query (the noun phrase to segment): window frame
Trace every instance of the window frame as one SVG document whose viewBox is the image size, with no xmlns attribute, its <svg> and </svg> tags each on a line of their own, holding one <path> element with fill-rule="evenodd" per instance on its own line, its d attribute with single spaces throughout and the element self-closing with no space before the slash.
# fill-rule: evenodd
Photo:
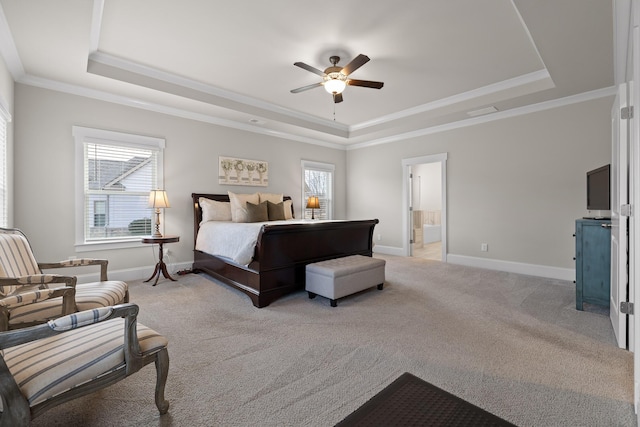
<svg viewBox="0 0 640 427">
<path fill-rule="evenodd" d="M 157 171 L 155 188 L 163 188 L 164 176 L 163 172 L 165 139 L 99 129 L 76 126 L 72 126 L 72 132 L 75 142 L 75 246 L 76 252 L 136 247 L 142 247 L 140 236 L 130 237 L 105 241 L 85 241 L 85 208 L 84 203 L 85 199 L 84 186 L 85 154 L 84 147 L 86 143 L 92 143 L 138 149 L 152 150 L 156 151 Z"/>
<path fill-rule="evenodd" d="M 305 172 L 308 170 L 327 172 L 331 174 L 331 182 L 329 188 L 330 194 L 328 198 L 327 220 L 332 220 L 334 217 L 334 210 L 335 164 L 314 161 L 302 160 L 301 163 L 301 195 L 302 201 L 301 206 L 302 218 L 305 219 L 307 210 L 306 205 L 307 201 L 305 192 L 306 182 Z"/>
<path fill-rule="evenodd" d="M 0 227 L 10 227 L 10 219 L 11 215 L 9 207 L 10 189 L 10 181 L 11 177 L 10 173 L 9 144 L 9 124 L 12 120 L 12 117 L 5 105 L 4 99 L 0 95 L 0 125 L 3 129 L 0 129 L 0 172 L 3 176 L 0 176 Z"/>
</svg>

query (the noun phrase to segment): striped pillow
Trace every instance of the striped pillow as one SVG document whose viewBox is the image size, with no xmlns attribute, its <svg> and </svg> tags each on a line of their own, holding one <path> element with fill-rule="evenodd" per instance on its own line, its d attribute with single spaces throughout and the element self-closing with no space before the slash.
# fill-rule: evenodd
<svg viewBox="0 0 640 427">
<path fill-rule="evenodd" d="M 53 330 L 58 331 L 66 331 L 80 327 L 100 322 L 110 316 L 113 311 L 113 307 L 104 307 L 104 308 L 89 310 L 71 314 L 48 322 L 49 327 Z"/>
</svg>

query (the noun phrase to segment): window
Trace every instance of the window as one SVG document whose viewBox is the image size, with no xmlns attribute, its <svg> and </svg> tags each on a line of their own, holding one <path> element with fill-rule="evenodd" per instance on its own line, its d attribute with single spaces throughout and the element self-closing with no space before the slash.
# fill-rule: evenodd
<svg viewBox="0 0 640 427">
<path fill-rule="evenodd" d="M 333 219 L 333 178 L 335 167 L 333 164 L 320 163 L 307 161 L 302 161 L 303 189 L 303 203 L 302 210 L 304 219 L 312 219 L 312 214 L 315 219 Z M 317 196 L 319 200 L 319 204 L 320 208 L 312 210 L 306 208 L 307 201 L 310 196 Z"/>
<path fill-rule="evenodd" d="M 11 116 L 5 108 L 0 99 L 0 227 L 8 227 L 8 182 L 9 178 L 8 173 L 7 144 L 8 144 L 7 131 L 7 125 L 11 120 Z"/>
<path fill-rule="evenodd" d="M 97 249 L 96 244 L 114 244 L 139 243 L 140 230 L 150 229 L 154 211 L 148 207 L 149 192 L 153 189 L 162 188 L 162 156 L 164 145 L 163 139 L 121 133 L 87 128 L 73 127 L 73 133 L 76 143 L 76 180 L 76 244 L 81 251 L 81 246 L 90 245 L 92 249 Z"/>
</svg>

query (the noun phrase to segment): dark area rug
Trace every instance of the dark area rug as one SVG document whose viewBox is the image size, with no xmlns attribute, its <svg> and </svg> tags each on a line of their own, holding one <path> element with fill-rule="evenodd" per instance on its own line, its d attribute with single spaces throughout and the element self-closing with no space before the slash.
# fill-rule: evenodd
<svg viewBox="0 0 640 427">
<path fill-rule="evenodd" d="M 396 380 L 339 423 L 335 427 L 376 426 L 445 426 L 449 427 L 464 426 L 482 427 L 487 426 L 514 426 L 514 425 L 484 410 L 409 373 L 405 372 Z"/>
</svg>

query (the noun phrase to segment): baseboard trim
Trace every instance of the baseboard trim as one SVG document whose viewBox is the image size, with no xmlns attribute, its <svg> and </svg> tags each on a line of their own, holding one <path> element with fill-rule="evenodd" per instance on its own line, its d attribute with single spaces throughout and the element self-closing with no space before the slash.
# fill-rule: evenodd
<svg viewBox="0 0 640 427">
<path fill-rule="evenodd" d="M 374 245 L 373 250 L 374 253 L 378 253 L 383 254 L 399 256 L 405 256 L 405 254 L 402 248 L 398 247 L 393 247 L 377 245 Z"/>
<path fill-rule="evenodd" d="M 462 255 L 448 254 L 446 259 L 449 263 L 468 266 L 508 272 L 562 280 L 571 281 L 575 281 L 575 269 L 563 268 L 523 263 L 508 261 L 482 258 L 466 256 Z"/>
<path fill-rule="evenodd" d="M 482 258 L 451 254 L 447 254 L 447 262 L 453 264 L 468 266 L 535 276 L 570 281 L 575 281 L 575 270 L 571 269 L 515 262 Z M 154 272 L 154 266 L 145 266 L 143 267 L 120 270 L 109 270 L 109 280 L 133 281 L 136 280 L 145 280 Z M 403 252 L 402 248 L 386 246 L 376 245 L 372 251 L 375 253 L 398 256 L 405 256 Z M 173 276 L 180 270 L 192 268 L 193 261 L 168 264 L 169 273 Z M 78 275 L 78 283 L 84 283 L 99 281 L 99 273 Z"/>
<path fill-rule="evenodd" d="M 571 281 L 575 281 L 575 269 L 554 267 L 548 266 L 508 261 L 475 257 L 452 254 L 447 254 L 446 262 L 454 264 L 515 273 L 561 280 Z M 402 248 L 398 247 L 375 245 L 372 252 L 377 253 L 398 256 L 406 256 Z"/>
</svg>

